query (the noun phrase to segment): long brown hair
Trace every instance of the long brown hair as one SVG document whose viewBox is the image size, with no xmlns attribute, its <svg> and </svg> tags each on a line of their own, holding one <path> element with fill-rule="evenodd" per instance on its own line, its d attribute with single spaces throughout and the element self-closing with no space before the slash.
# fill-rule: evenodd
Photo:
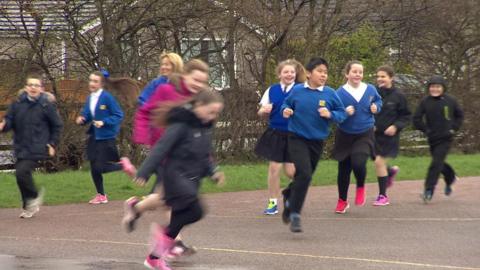
<svg viewBox="0 0 480 270">
<path fill-rule="evenodd" d="M 194 108 L 197 106 L 207 105 L 213 103 L 224 103 L 223 96 L 215 90 L 209 89 L 204 89 L 192 97 L 186 100 L 177 102 L 167 102 L 163 103 L 153 110 L 153 121 L 154 125 L 159 127 L 163 127 L 167 126 L 168 115 L 171 110 L 177 107 L 187 107 Z"/>
</svg>

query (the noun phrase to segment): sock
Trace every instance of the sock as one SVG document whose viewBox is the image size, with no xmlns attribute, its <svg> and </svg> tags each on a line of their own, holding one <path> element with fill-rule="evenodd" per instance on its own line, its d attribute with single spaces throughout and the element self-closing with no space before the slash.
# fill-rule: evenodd
<svg viewBox="0 0 480 270">
<path fill-rule="evenodd" d="M 387 182 L 388 176 L 383 176 L 385 177 L 378 177 L 379 190 L 379 194 L 382 195 L 386 196 Z"/>
<path fill-rule="evenodd" d="M 273 205 L 277 205 L 278 200 L 276 199 L 278 198 L 271 198 L 270 197 L 269 202 L 275 204 Z"/>
</svg>

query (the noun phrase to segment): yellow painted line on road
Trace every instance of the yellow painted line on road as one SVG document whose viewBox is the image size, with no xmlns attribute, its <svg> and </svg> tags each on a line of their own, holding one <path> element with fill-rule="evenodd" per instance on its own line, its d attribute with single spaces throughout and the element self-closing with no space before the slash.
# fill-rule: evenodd
<svg viewBox="0 0 480 270">
<path fill-rule="evenodd" d="M 263 255 L 274 256 L 293 257 L 340 261 L 350 261 L 368 263 L 383 264 L 407 266 L 412 266 L 425 268 L 442 269 L 471 270 L 480 270 L 480 268 L 444 265 L 420 263 L 411 262 L 364 258 L 346 257 L 336 256 L 314 255 L 293 253 L 260 251 L 217 248 L 200 247 L 199 250 L 214 252 L 218 252 L 242 254 Z M 51 238 L 29 237 L 0 236 L 0 239 L 22 241 L 60 241 L 81 243 L 104 244 L 126 245 L 135 246 L 149 246 L 145 243 L 127 242 L 120 241 L 98 240 L 81 239 L 73 238 Z"/>
</svg>

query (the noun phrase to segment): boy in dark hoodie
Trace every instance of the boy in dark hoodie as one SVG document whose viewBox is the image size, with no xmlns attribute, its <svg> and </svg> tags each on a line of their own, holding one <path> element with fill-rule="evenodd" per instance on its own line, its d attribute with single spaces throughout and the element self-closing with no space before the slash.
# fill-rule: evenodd
<svg viewBox="0 0 480 270">
<path fill-rule="evenodd" d="M 432 157 L 432 161 L 429 167 L 425 183 L 425 189 L 422 198 L 425 203 L 431 201 L 440 174 L 443 174 L 446 183 L 445 192 L 447 196 L 451 194 L 452 190 L 451 186 L 457 178 L 454 169 L 445 161 L 455 134 L 461 127 L 464 117 L 463 112 L 456 100 L 451 96 L 446 93 L 446 83 L 443 77 L 438 75 L 433 75 L 427 83 L 427 88 L 429 95 L 421 101 L 413 117 L 413 123 L 415 128 L 423 132 L 427 137 Z"/>
</svg>

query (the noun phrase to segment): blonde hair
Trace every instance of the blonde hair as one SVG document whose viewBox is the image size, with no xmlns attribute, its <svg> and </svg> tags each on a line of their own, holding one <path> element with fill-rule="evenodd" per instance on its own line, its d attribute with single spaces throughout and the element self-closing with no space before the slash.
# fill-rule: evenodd
<svg viewBox="0 0 480 270">
<path fill-rule="evenodd" d="M 160 65 L 163 59 L 168 59 L 172 65 L 173 66 L 172 71 L 172 73 L 182 73 L 183 71 L 184 66 L 182 58 L 178 54 L 171 52 L 165 52 L 160 55 Z"/>
<path fill-rule="evenodd" d="M 302 64 L 298 61 L 294 59 L 288 59 L 279 63 L 276 68 L 276 74 L 279 75 L 285 66 L 293 66 L 295 69 L 296 74 L 295 81 L 297 83 L 301 83 L 306 81 L 306 73 L 305 69 Z"/>
</svg>

